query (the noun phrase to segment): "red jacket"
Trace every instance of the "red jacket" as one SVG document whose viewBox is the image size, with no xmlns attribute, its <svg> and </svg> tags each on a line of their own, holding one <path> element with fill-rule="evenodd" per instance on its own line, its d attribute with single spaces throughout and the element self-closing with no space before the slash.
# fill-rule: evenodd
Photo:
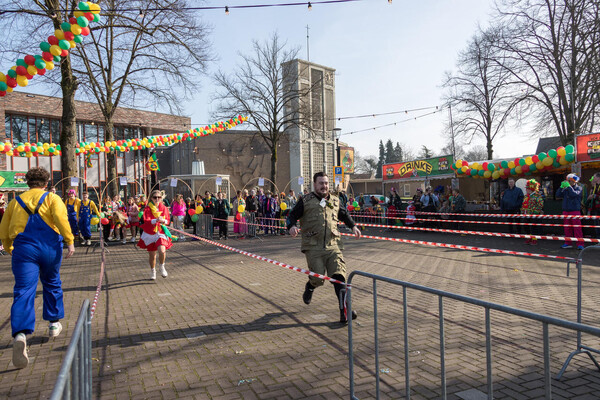
<svg viewBox="0 0 600 400">
<path fill-rule="evenodd" d="M 145 206 L 143 217 L 144 222 L 142 226 L 142 230 L 148 234 L 152 235 L 156 233 L 155 230 L 155 224 L 152 224 L 152 220 L 156 218 L 153 214 L 149 206 Z M 169 225 L 170 221 L 170 215 L 168 209 L 162 202 L 158 204 L 158 211 L 162 213 L 162 216 L 166 221 L 165 225 Z M 158 232 L 163 233 L 162 227 L 159 226 Z"/>
</svg>

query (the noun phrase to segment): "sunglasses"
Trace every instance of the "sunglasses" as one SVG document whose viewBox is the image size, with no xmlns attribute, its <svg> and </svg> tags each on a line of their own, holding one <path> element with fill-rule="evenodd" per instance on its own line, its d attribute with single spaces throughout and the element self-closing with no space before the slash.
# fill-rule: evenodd
<svg viewBox="0 0 600 400">
<path fill-rule="evenodd" d="M 153 196 L 152 198 L 155 199 L 159 199 L 163 197 L 161 196 Z"/>
</svg>

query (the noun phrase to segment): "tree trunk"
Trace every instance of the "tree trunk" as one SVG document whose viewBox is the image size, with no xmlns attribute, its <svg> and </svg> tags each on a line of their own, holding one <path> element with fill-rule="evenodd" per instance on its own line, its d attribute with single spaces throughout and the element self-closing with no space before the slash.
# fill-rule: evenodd
<svg viewBox="0 0 600 400">
<path fill-rule="evenodd" d="M 116 151 L 112 151 L 106 155 L 106 159 L 107 171 L 108 175 L 107 177 L 108 193 L 110 193 L 111 197 L 117 195 L 119 186 L 116 177 L 117 177 L 116 160 Z M 105 115 L 105 141 L 111 141 L 111 142 L 115 140 L 114 129 L 114 124 L 112 120 L 112 115 L 108 116 Z"/>
<path fill-rule="evenodd" d="M 487 154 L 488 160 L 492 160 L 493 158 L 493 148 L 492 141 L 493 140 L 489 139 L 487 141 Z"/>
<path fill-rule="evenodd" d="M 76 114 L 75 101 L 74 97 L 78 86 L 77 78 L 72 73 L 70 57 L 64 57 L 61 63 L 61 84 L 63 100 L 62 104 L 63 106 L 61 121 L 61 130 L 59 142 L 61 147 L 61 170 L 64 177 L 78 176 L 76 151 L 77 143 Z M 62 184 L 62 193 L 65 194 L 70 186 L 70 179 L 65 179 Z"/>
<path fill-rule="evenodd" d="M 270 178 L 272 182 L 271 185 L 271 190 L 274 194 L 276 189 L 275 184 L 277 176 L 277 143 L 274 143 L 274 144 L 271 150 L 271 176 Z"/>
</svg>

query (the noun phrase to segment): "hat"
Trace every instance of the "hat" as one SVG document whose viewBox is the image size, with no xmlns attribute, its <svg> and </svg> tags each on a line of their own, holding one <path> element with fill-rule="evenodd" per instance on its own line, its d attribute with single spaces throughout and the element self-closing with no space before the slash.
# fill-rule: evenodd
<svg viewBox="0 0 600 400">
<path fill-rule="evenodd" d="M 526 188 L 532 190 L 532 191 L 536 191 L 538 190 L 540 185 L 535 179 L 530 179 L 532 180 L 528 180 L 526 184 Z"/>
<path fill-rule="evenodd" d="M 568 174 L 566 178 L 569 179 L 571 179 L 575 181 L 576 182 L 577 182 L 581 179 L 576 175 L 577 174 L 571 173 L 569 174 Z"/>
<path fill-rule="evenodd" d="M 71 194 L 76 194 L 76 191 L 74 189 L 70 189 L 68 192 L 69 196 Z"/>
</svg>

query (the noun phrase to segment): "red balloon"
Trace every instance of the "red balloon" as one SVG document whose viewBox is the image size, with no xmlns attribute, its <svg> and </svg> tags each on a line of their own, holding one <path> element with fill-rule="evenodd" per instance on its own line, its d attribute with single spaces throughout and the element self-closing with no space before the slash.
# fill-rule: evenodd
<svg viewBox="0 0 600 400">
<path fill-rule="evenodd" d="M 54 35 L 48 37 L 48 43 L 50 43 L 52 45 L 58 45 L 59 41 Z"/>
<path fill-rule="evenodd" d="M 24 76 L 29 80 L 33 79 L 33 76 L 28 73 Z"/>
<path fill-rule="evenodd" d="M 10 88 L 15 88 L 17 86 L 17 82 L 15 78 L 12 78 L 8 76 L 6 76 L 6 82 L 7 86 L 12 87 Z"/>
<path fill-rule="evenodd" d="M 195 214 L 195 210 L 193 208 L 189 208 L 191 209 L 188 209 L 188 214 L 191 216 Z"/>
<path fill-rule="evenodd" d="M 87 12 L 89 13 L 85 13 L 84 15 L 90 22 L 94 20 L 94 18 L 93 13 Z"/>
<path fill-rule="evenodd" d="M 16 73 L 19 75 L 27 75 L 27 71 L 25 67 L 23 66 L 17 66 L 16 69 Z"/>
<path fill-rule="evenodd" d="M 89 27 L 82 27 L 81 30 L 81 35 L 85 36 L 89 35 L 90 31 Z"/>
<path fill-rule="evenodd" d="M 528 166 L 530 165 L 525 165 L 521 166 L 522 171 L 525 172 L 529 172 L 530 167 Z"/>
<path fill-rule="evenodd" d="M 102 225 L 107 225 L 109 224 L 109 220 L 106 218 L 102 218 L 101 221 Z"/>
<path fill-rule="evenodd" d="M 72 32 L 68 31 L 66 32 L 64 32 L 65 39 L 69 41 L 72 41 L 73 40 L 75 35 Z"/>
<path fill-rule="evenodd" d="M 68 50 L 63 50 L 62 49 L 61 56 L 64 57 L 68 56 L 69 52 L 68 54 Z"/>
<path fill-rule="evenodd" d="M 349 211 L 354 211 L 354 206 L 352 205 L 348 205 L 348 207 L 347 207 Z"/>
<path fill-rule="evenodd" d="M 77 19 L 75 17 L 71 17 L 70 19 L 69 17 L 69 23 L 72 24 L 77 24 Z"/>
<path fill-rule="evenodd" d="M 483 170 L 487 170 L 488 168 L 488 162 L 484 162 L 482 165 Z"/>
<path fill-rule="evenodd" d="M 42 58 L 46 61 L 53 61 L 53 55 L 49 52 L 43 52 L 42 54 Z"/>
<path fill-rule="evenodd" d="M 532 160 L 534 164 L 540 161 L 538 155 L 534 155 L 533 157 L 532 155 Z"/>
<path fill-rule="evenodd" d="M 34 65 L 35 63 L 35 57 L 31 55 L 26 55 L 24 58 L 25 63 L 29 65 Z"/>
<path fill-rule="evenodd" d="M 37 71 L 38 75 L 42 76 L 45 75 L 46 71 L 46 69 L 38 69 Z"/>
</svg>

